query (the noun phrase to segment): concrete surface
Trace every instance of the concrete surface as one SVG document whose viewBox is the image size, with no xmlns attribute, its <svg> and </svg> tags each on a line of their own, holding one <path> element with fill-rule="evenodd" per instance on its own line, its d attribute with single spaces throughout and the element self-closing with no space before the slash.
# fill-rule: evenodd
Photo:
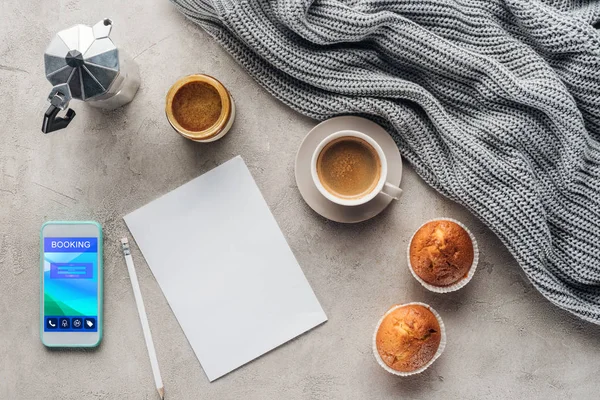
<svg viewBox="0 0 600 400">
<path fill-rule="evenodd" d="M 168 399 L 503 399 L 597 399 L 600 391 L 600 328 L 579 320 L 549 304 L 531 285 L 522 271 L 494 235 L 465 210 L 432 191 L 407 167 L 403 179 L 404 197 L 374 220 L 351 226 L 332 223 L 313 213 L 301 198 L 294 183 L 294 157 L 301 140 L 315 122 L 288 109 L 259 87 L 210 37 L 182 17 L 167 1 L 0 0 L 0 329 L 0 399 L 157 399 L 131 288 L 117 239 L 128 233 L 121 216 L 241 153 L 329 318 L 329 322 L 215 382 L 209 383 L 136 246 L 133 250 L 165 384 Z M 96 219 L 105 227 L 105 338 L 98 350 L 46 350 L 39 341 L 39 227 L 47 219 Z M 43 74 L 43 51 L 55 32 L 77 23 L 92 24 L 108 15 L 114 20 L 113 39 L 140 63 L 142 86 L 133 104 L 113 112 L 103 112 L 74 101 L 78 116 L 68 129 L 45 136 L 39 131 L 50 86 Z M 457 217 L 473 229 L 481 248 L 481 264 L 472 282 L 458 293 L 436 296 L 422 289 L 406 268 L 405 251 L 410 234 L 425 220 L 437 216 Z M 448 344 L 442 357 L 423 374 L 405 379 L 389 375 L 375 363 L 370 349 L 374 325 L 390 305 L 410 301 L 424 301 L 439 310 L 447 326 Z M 171 83 L 184 74 L 207 72 L 222 80 L 235 97 L 239 112 L 233 131 L 224 139 L 212 145 L 199 145 L 181 138 L 172 131 L 163 114 L 164 95 Z"/>
</svg>

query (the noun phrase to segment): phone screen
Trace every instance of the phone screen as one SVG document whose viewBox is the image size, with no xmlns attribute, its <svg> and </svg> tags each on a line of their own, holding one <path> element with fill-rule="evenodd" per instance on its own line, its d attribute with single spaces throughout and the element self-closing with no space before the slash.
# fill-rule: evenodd
<svg viewBox="0 0 600 400">
<path fill-rule="evenodd" d="M 99 301 L 98 266 L 98 237 L 45 237 L 43 243 L 43 255 L 44 259 L 43 276 L 43 298 L 44 332 L 97 332 Z"/>
</svg>

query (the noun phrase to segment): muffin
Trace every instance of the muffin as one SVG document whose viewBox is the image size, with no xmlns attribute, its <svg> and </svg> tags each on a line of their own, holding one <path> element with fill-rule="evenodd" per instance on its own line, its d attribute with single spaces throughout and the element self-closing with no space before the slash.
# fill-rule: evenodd
<svg viewBox="0 0 600 400">
<path fill-rule="evenodd" d="M 438 352 L 443 332 L 437 317 L 430 309 L 418 302 L 392 308 L 383 318 L 376 332 L 375 341 L 376 350 L 382 361 L 392 370 L 405 373 L 418 371 L 432 361 Z"/>
<path fill-rule="evenodd" d="M 455 221 L 439 219 L 426 223 L 416 232 L 411 241 L 409 248 L 409 263 L 414 274 L 427 284 L 439 287 L 451 286 L 467 277 L 471 268 L 474 264 L 475 248 L 469 232 Z"/>
</svg>

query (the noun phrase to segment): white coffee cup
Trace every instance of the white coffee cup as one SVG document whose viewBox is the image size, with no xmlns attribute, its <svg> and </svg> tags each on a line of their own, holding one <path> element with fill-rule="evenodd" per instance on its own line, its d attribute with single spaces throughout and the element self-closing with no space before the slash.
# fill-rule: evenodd
<svg viewBox="0 0 600 400">
<path fill-rule="evenodd" d="M 387 172 L 388 168 L 386 156 L 378 143 L 369 136 L 361 132 L 350 130 L 342 130 L 334 133 L 325 138 L 317 147 L 313 154 L 311 162 L 311 174 L 315 185 L 322 195 L 334 203 L 346 206 L 356 206 L 364 204 L 376 197 L 380 192 L 397 200 L 402 193 L 402 189 L 387 181 Z M 317 171 L 317 164 L 319 156 L 324 148 L 331 142 L 342 137 L 355 137 L 361 139 L 370 145 L 375 151 L 380 162 L 381 167 L 379 179 L 373 189 L 361 197 L 348 199 L 337 196 L 326 189 L 319 178 Z"/>
</svg>

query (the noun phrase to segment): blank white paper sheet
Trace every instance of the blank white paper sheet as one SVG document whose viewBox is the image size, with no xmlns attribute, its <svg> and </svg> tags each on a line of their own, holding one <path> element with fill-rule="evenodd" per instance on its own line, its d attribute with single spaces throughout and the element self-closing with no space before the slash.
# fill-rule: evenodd
<svg viewBox="0 0 600 400">
<path fill-rule="evenodd" d="M 242 158 L 238 156 L 124 217 L 125 221 L 210 381 L 222 376 L 326 321 L 326 316 L 253 179 Z"/>
</svg>

